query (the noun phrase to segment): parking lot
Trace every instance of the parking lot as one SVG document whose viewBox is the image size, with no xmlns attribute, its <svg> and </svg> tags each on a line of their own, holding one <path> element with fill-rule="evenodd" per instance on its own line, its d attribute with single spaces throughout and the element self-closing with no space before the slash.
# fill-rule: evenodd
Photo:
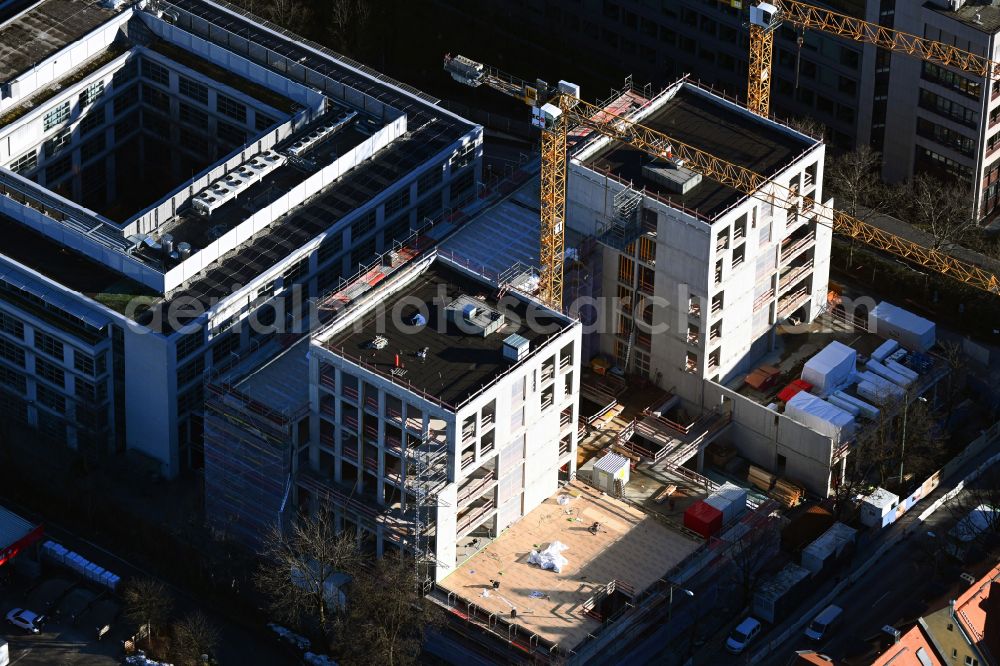
<svg viewBox="0 0 1000 666">
<path fill-rule="evenodd" d="M 40 634 L 31 634 L 4 621 L 0 632 L 9 645 L 11 665 L 23 666 L 61 664 L 76 666 L 109 666 L 121 663 L 122 641 L 127 637 L 128 629 L 120 619 L 120 603 L 101 588 L 73 577 L 71 573 L 53 572 L 42 576 L 38 581 L 31 582 L 19 577 L 12 578 L 10 583 L 0 589 L 0 610 L 5 618 L 12 608 L 25 608 L 49 617 Z M 111 630 L 98 641 L 98 627 L 110 623 Z"/>
</svg>

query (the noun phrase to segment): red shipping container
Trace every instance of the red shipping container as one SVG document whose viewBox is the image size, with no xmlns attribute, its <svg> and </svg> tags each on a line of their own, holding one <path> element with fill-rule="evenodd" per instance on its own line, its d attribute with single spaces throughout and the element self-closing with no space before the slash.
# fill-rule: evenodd
<svg viewBox="0 0 1000 666">
<path fill-rule="evenodd" d="M 711 536 L 721 528 L 722 524 L 723 515 L 721 511 L 703 501 L 699 501 L 687 508 L 684 514 L 684 526 L 689 529 L 707 538 Z"/>
<path fill-rule="evenodd" d="M 796 379 L 779 392 L 778 397 L 781 401 L 786 403 L 798 393 L 802 391 L 808 391 L 812 388 L 812 384 L 801 379 Z"/>
</svg>

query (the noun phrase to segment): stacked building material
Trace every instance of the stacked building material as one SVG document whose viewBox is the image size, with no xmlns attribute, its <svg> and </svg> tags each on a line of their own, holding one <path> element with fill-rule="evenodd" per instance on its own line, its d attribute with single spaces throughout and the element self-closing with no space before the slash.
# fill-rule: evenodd
<svg viewBox="0 0 1000 666">
<path fill-rule="evenodd" d="M 795 506 L 801 502 L 805 493 L 804 489 L 798 485 L 788 480 L 778 478 L 773 487 L 768 493 L 769 497 L 776 500 L 787 508 Z"/>
<path fill-rule="evenodd" d="M 777 477 L 773 474 L 751 464 L 748 474 L 748 481 L 756 487 L 764 492 L 770 491 L 774 484 Z"/>
</svg>

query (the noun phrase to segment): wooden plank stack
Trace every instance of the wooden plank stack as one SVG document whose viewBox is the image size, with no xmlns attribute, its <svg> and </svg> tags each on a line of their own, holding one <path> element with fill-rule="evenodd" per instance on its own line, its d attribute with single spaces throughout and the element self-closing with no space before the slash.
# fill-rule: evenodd
<svg viewBox="0 0 1000 666">
<path fill-rule="evenodd" d="M 795 506 L 804 499 L 805 491 L 799 485 L 782 478 L 777 480 L 774 486 L 768 494 L 773 499 L 778 501 L 787 508 Z"/>
<path fill-rule="evenodd" d="M 757 488 L 766 493 L 770 491 L 774 484 L 777 477 L 773 474 L 753 465 L 749 466 L 748 481 Z"/>
</svg>

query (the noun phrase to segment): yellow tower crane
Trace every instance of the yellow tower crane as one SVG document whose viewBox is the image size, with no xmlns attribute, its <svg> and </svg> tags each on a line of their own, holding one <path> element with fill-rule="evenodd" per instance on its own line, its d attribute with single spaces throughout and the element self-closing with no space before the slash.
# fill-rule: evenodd
<svg viewBox="0 0 1000 666">
<path fill-rule="evenodd" d="M 861 43 L 873 44 L 890 51 L 904 53 L 926 61 L 956 68 L 992 79 L 1000 79 L 1000 64 L 989 59 L 949 45 L 889 28 L 857 18 L 794 0 L 772 0 L 768 2 L 757 2 L 750 7 L 749 47 L 750 51 L 747 108 L 760 115 L 768 116 L 770 108 L 770 90 L 774 31 L 785 21 L 802 29 L 816 30 Z"/>
<path fill-rule="evenodd" d="M 668 158 L 681 161 L 685 168 L 756 198 L 804 214 L 812 212 L 835 232 L 853 238 L 913 263 L 994 295 L 1000 295 L 1000 279 L 984 269 L 931 248 L 927 248 L 885 231 L 842 212 L 823 207 L 816 201 L 749 169 L 729 162 L 669 136 L 581 100 L 578 86 L 562 81 L 553 87 L 541 80 L 531 84 L 464 57 L 445 55 L 444 68 L 459 82 L 474 87 L 484 85 L 532 105 L 532 123 L 542 129 L 541 203 L 541 247 L 542 299 L 561 309 L 566 177 L 566 136 L 569 127 L 584 127 L 660 159 Z"/>
</svg>

